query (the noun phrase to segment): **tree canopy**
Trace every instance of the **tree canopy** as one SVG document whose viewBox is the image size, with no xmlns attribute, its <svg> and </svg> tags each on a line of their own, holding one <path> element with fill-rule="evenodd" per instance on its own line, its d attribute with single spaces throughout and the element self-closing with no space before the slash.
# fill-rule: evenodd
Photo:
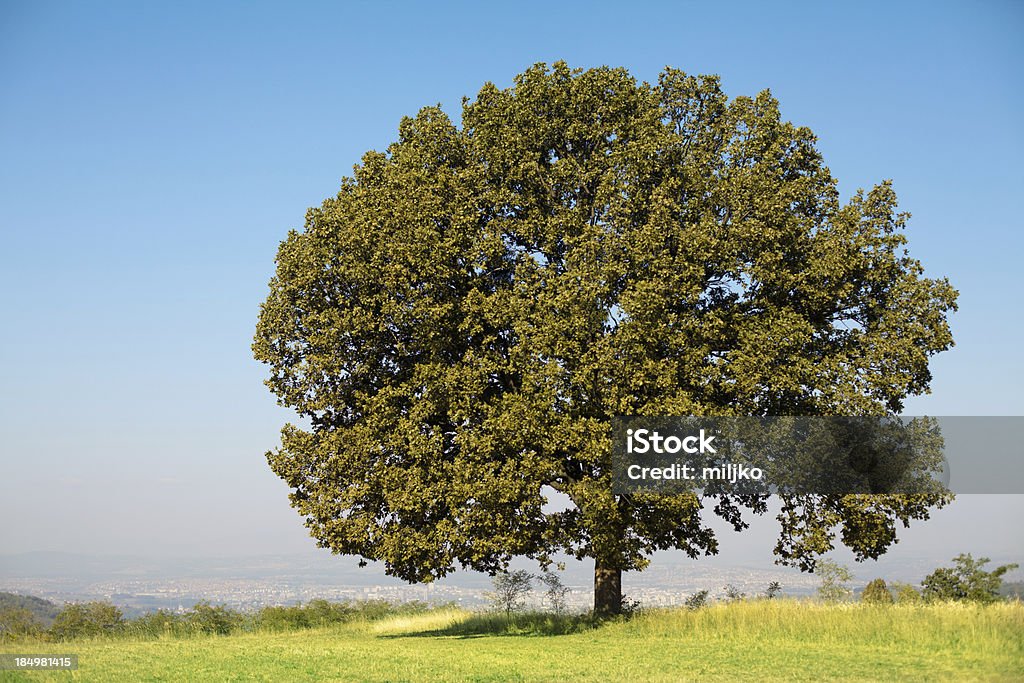
<svg viewBox="0 0 1024 683">
<path fill-rule="evenodd" d="M 922 581 L 922 597 L 929 600 L 971 601 L 986 603 L 997 601 L 1000 592 L 1003 575 L 1019 567 L 1016 563 L 999 566 L 991 571 L 986 571 L 981 568 L 990 562 L 989 558 L 974 559 L 971 554 L 961 554 L 953 558 L 954 568 L 938 568 Z"/>
<path fill-rule="evenodd" d="M 292 489 L 291 500 L 322 548 L 383 562 L 387 572 L 411 581 L 430 581 L 460 566 L 495 574 L 515 555 L 549 561 L 554 552 L 595 560 L 598 610 L 618 609 L 621 571 L 642 569 L 655 549 L 679 548 L 692 556 L 717 552 L 717 541 L 703 514 L 710 510 L 742 529 L 744 511 L 765 512 L 764 498 L 611 494 L 609 423 L 615 415 L 891 415 L 930 386 L 929 357 L 953 345 L 946 319 L 957 294 L 946 279 L 930 279 L 906 250 L 905 221 L 889 181 L 842 201 L 810 130 L 783 120 L 771 93 L 728 99 L 715 76 L 693 76 L 668 67 L 654 84 L 639 82 L 622 68 L 574 69 L 536 64 L 504 89 L 488 83 L 463 108 L 460 125 L 434 106 L 400 122 L 397 140 L 384 151 L 367 152 L 335 196 L 307 212 L 304 229 L 290 232 L 278 250 L 277 270 L 260 313 L 253 351 L 271 370 L 268 385 L 281 402 L 308 420 L 308 427 L 286 425 L 268 463 Z M 777 560 L 807 568 L 839 538 L 860 557 L 876 557 L 895 541 L 896 523 L 925 518 L 940 496 L 860 496 L 795 496 L 782 501 Z M 572 502 L 562 510 L 548 504 L 554 490 Z"/>
</svg>

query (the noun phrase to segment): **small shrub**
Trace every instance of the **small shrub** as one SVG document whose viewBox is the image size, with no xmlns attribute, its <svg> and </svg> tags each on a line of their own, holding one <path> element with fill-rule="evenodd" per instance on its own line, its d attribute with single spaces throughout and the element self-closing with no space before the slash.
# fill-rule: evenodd
<svg viewBox="0 0 1024 683">
<path fill-rule="evenodd" d="M 256 626 L 261 629 L 278 631 L 308 628 L 310 624 L 309 619 L 309 611 L 300 606 L 269 606 L 261 609 L 256 616 Z"/>
<path fill-rule="evenodd" d="M 738 601 L 743 600 L 746 596 L 746 594 L 742 592 L 732 584 L 728 584 L 722 588 L 724 589 L 726 598 L 730 601 Z"/>
<path fill-rule="evenodd" d="M 685 599 L 684 603 L 687 608 L 691 610 L 698 610 L 708 605 L 709 591 L 707 590 L 701 590 L 691 595 Z"/>
<path fill-rule="evenodd" d="M 307 623 L 312 626 L 322 626 L 337 623 L 342 623 L 351 620 L 356 611 L 351 605 L 344 603 L 334 603 L 321 599 L 316 599 L 307 603 L 305 607 L 305 615 Z"/>
<path fill-rule="evenodd" d="M 179 635 L 185 630 L 182 616 L 170 611 L 161 609 L 154 612 L 141 615 L 131 620 L 125 625 L 124 630 L 134 636 L 155 638 L 165 636 Z"/>
<path fill-rule="evenodd" d="M 215 606 L 204 600 L 195 605 L 185 618 L 189 628 L 196 633 L 223 635 L 228 635 L 243 623 L 244 619 L 243 615 L 223 605 Z"/>
<path fill-rule="evenodd" d="M 866 603 L 881 605 L 893 603 L 893 597 L 887 586 L 883 578 L 877 578 L 868 583 L 861 595 L 861 600 Z"/>
<path fill-rule="evenodd" d="M 627 619 L 631 618 L 639 614 L 642 610 L 641 602 L 639 600 L 635 600 L 625 595 L 623 595 L 621 599 L 620 608 L 620 615 Z"/>
<path fill-rule="evenodd" d="M 777 581 L 773 581 L 768 584 L 764 594 L 766 598 L 770 600 L 778 597 L 781 593 L 782 589 L 781 584 Z"/>
</svg>

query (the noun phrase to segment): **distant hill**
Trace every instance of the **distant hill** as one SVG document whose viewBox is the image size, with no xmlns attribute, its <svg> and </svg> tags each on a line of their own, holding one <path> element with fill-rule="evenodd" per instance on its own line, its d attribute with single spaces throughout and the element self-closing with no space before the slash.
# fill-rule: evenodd
<svg viewBox="0 0 1024 683">
<path fill-rule="evenodd" d="M 9 609 L 26 609 L 31 612 L 34 617 L 46 627 L 50 626 L 61 608 L 47 600 L 33 596 L 20 595 L 7 592 L 0 592 L 0 612 Z"/>
<path fill-rule="evenodd" d="M 1024 599 L 1024 581 L 1015 581 L 1013 582 L 1004 582 L 1000 588 L 999 593 L 1001 597 Z"/>
</svg>

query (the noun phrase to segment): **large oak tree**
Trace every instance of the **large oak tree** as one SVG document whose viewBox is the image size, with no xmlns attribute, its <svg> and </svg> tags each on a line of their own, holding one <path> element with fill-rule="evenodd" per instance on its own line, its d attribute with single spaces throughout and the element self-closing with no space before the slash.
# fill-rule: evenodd
<svg viewBox="0 0 1024 683">
<path fill-rule="evenodd" d="M 842 203 L 810 130 L 783 120 L 770 92 L 729 100 L 714 76 L 695 77 L 667 68 L 655 84 L 639 83 L 623 68 L 574 69 L 536 64 L 505 90 L 488 83 L 464 105 L 460 126 L 434 106 L 400 122 L 398 140 L 384 152 L 368 152 L 335 196 L 307 213 L 304 229 L 287 234 L 260 314 L 253 352 L 270 367 L 269 388 L 310 426 L 285 425 L 280 448 L 268 454 L 269 465 L 292 488 L 291 501 L 322 548 L 383 562 L 388 573 L 412 581 L 430 581 L 460 566 L 494 573 L 518 555 L 546 561 L 559 552 L 595 561 L 595 608 L 603 614 L 619 610 L 622 571 L 642 569 L 656 549 L 679 548 L 692 556 L 717 552 L 717 542 L 705 516 L 713 511 L 741 530 L 745 514 L 765 512 L 764 498 L 612 495 L 610 470 L 610 420 L 617 415 L 893 415 L 906 397 L 929 389 L 929 356 L 953 345 L 945 315 L 955 308 L 956 292 L 945 279 L 929 279 L 907 251 L 895 194 L 887 181 Z M 803 496 L 782 499 L 776 560 L 808 569 L 839 538 L 861 558 L 880 556 L 895 540 L 897 524 L 925 518 L 940 496 Z M 557 490 L 572 504 L 555 507 L 547 502 Z"/>
</svg>

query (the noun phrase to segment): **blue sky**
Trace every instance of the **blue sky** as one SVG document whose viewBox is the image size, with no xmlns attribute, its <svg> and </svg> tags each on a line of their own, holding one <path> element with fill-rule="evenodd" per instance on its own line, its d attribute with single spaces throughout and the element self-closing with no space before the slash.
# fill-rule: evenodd
<svg viewBox="0 0 1024 683">
<path fill-rule="evenodd" d="M 962 292 L 953 330 L 959 346 L 933 360 L 934 394 L 908 402 L 908 414 L 1017 415 L 1024 413 L 1020 303 L 1024 122 L 1024 4 L 1017 2 L 905 3 L 584 3 L 507 5 L 366 3 L 65 3 L 0 0 L 0 293 L 0 508 L 2 552 L 53 550 L 186 554 L 282 552 L 313 547 L 263 458 L 289 414 L 277 408 L 248 349 L 278 243 L 289 228 L 301 227 L 305 209 L 332 194 L 363 153 L 392 142 L 401 117 L 438 102 L 457 119 L 462 96 L 473 96 L 488 79 L 503 87 L 533 62 L 563 59 L 573 66 L 623 65 L 639 78 L 652 81 L 666 64 L 694 73 L 718 73 L 731 97 L 771 88 L 788 119 L 812 128 L 844 195 L 890 177 L 910 220 L 910 247 L 931 275 L 947 275 Z M 986 515 L 1024 512 L 1019 496 L 1004 496 L 946 511 L 918 535 L 940 553 L 952 537 L 956 551 L 1024 553 L 1024 538 L 976 531 Z"/>
</svg>

